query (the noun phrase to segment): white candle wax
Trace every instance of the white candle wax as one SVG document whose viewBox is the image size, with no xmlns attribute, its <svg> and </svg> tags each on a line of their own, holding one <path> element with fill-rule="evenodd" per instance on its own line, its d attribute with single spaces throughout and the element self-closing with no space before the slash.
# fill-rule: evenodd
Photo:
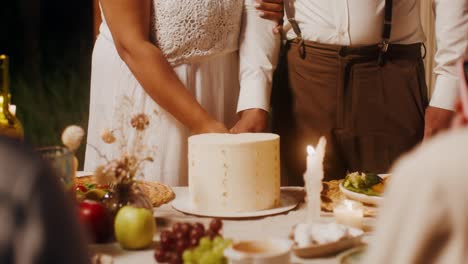
<svg viewBox="0 0 468 264">
<path fill-rule="evenodd" d="M 312 222 L 320 218 L 321 206 L 321 199 L 320 195 L 322 190 L 323 170 L 323 161 L 325 153 L 326 139 L 322 137 L 320 139 L 316 149 L 311 146 L 307 146 L 307 168 L 304 177 L 306 194 L 307 212 L 307 216 L 308 222 Z"/>
<path fill-rule="evenodd" d="M 16 114 L 16 105 L 9 105 L 9 110 L 11 114 L 15 116 Z"/>
<path fill-rule="evenodd" d="M 337 223 L 360 229 L 362 229 L 363 223 L 364 213 L 362 204 L 360 203 L 348 200 L 344 200 L 343 203 L 338 204 L 334 209 L 334 215 Z"/>
<path fill-rule="evenodd" d="M 316 154 L 315 150 L 311 145 L 307 146 L 307 163 L 306 172 L 310 172 L 311 169 L 314 163 L 315 158 Z"/>
</svg>

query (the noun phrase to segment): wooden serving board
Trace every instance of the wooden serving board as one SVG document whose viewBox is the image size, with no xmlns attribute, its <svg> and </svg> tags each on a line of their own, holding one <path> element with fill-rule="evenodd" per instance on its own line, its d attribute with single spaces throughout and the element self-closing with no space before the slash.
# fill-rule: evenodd
<svg viewBox="0 0 468 264">
<path fill-rule="evenodd" d="M 175 194 L 172 189 L 168 186 L 164 184 L 158 182 L 140 181 L 135 181 L 139 188 L 144 191 L 146 195 L 150 198 L 153 207 L 158 207 L 171 201 L 175 198 Z M 95 183 L 96 182 L 93 176 L 85 176 L 81 177 L 76 177 L 76 184 Z"/>
</svg>

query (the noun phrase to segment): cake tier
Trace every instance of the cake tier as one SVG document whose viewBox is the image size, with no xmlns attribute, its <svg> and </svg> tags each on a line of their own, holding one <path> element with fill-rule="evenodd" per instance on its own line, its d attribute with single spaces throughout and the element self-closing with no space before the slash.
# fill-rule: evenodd
<svg viewBox="0 0 468 264">
<path fill-rule="evenodd" d="M 211 212 L 250 212 L 274 208 L 279 205 L 280 197 L 280 171 L 279 136 L 274 134 L 262 133 L 247 133 L 243 134 L 205 134 L 189 137 L 189 189 L 192 208 L 200 211 Z"/>
</svg>

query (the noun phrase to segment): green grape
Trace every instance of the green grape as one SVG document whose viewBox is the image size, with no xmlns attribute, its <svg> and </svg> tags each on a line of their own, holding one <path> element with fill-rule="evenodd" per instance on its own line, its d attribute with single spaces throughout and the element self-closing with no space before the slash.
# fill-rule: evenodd
<svg viewBox="0 0 468 264">
<path fill-rule="evenodd" d="M 218 259 L 213 253 L 209 252 L 205 252 L 201 258 L 199 260 L 199 264 L 217 264 L 219 263 Z"/>
<path fill-rule="evenodd" d="M 207 237 L 204 237 L 200 240 L 198 248 L 202 249 L 203 251 L 207 251 L 211 249 L 213 245 L 212 241 Z"/>
<path fill-rule="evenodd" d="M 218 259 L 222 259 L 224 256 L 224 248 L 220 248 L 216 247 L 217 248 L 213 249 L 212 254 Z"/>
<path fill-rule="evenodd" d="M 227 247 L 231 246 L 233 244 L 233 240 L 231 239 L 225 239 L 224 242 L 226 243 Z"/>
<path fill-rule="evenodd" d="M 192 250 L 185 250 L 182 256 L 184 263 L 192 262 L 195 261 L 194 256 L 194 252 L 193 254 Z"/>
<path fill-rule="evenodd" d="M 200 247 L 196 247 L 198 248 L 195 248 L 192 252 L 193 257 L 192 255 L 194 261 L 199 261 L 202 256 L 204 252 Z"/>
<path fill-rule="evenodd" d="M 219 245 L 223 243 L 224 243 L 224 239 L 220 236 L 216 236 L 213 240 L 213 242 L 214 246 Z"/>
</svg>

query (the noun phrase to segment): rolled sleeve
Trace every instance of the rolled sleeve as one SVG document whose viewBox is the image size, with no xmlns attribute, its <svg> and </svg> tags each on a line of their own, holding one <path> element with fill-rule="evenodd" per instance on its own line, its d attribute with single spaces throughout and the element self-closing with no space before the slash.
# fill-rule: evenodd
<svg viewBox="0 0 468 264">
<path fill-rule="evenodd" d="M 434 71 L 436 78 L 434 89 L 430 104 L 432 106 L 450 110 L 454 109 L 456 100 L 458 95 L 459 81 L 456 66 L 457 61 L 463 56 L 467 49 L 468 37 L 468 17 L 467 4 L 466 0 L 434 0 L 436 15 L 436 31 L 437 51 L 435 57 L 435 61 L 436 65 Z"/>
<path fill-rule="evenodd" d="M 268 112 L 270 109 L 271 82 L 268 81 L 261 77 L 260 78 L 248 80 L 241 80 L 240 87 L 241 87 L 239 96 L 239 100 L 238 104 L 237 111 L 240 112 L 244 110 L 256 108 L 262 109 Z"/>
<path fill-rule="evenodd" d="M 270 100 L 272 80 L 272 76 L 278 60 L 280 41 L 280 36 L 273 34 L 272 30 L 276 26 L 275 22 L 260 18 L 257 11 L 254 7 L 255 0 L 245 0 L 242 21 L 242 25 L 239 42 L 240 41 L 239 55 L 240 57 L 240 69 L 239 73 L 240 85 L 240 89 L 237 112 L 249 109 L 256 108 L 262 109 L 266 111 L 270 111 Z"/>
<path fill-rule="evenodd" d="M 430 106 L 451 110 L 453 110 L 455 106 L 455 102 L 458 97 L 459 78 L 448 77 L 441 75 L 436 78 L 434 91 L 430 102 Z"/>
</svg>

